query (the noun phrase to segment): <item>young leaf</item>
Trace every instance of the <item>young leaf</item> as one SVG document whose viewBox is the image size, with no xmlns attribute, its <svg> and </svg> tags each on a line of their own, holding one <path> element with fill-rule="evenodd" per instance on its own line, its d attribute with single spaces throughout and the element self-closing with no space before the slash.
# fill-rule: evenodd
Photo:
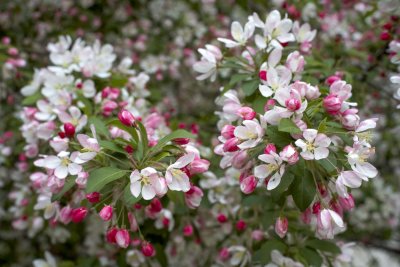
<svg viewBox="0 0 400 267">
<path fill-rule="evenodd" d="M 323 260 L 319 253 L 313 249 L 309 248 L 300 248 L 300 252 L 303 257 L 307 262 L 309 267 L 318 267 L 322 266 Z"/>
<path fill-rule="evenodd" d="M 113 142 L 104 140 L 99 140 L 99 143 L 101 147 L 111 151 L 113 152 L 126 153 L 125 150 L 118 146 Z"/>
<path fill-rule="evenodd" d="M 109 136 L 109 132 L 107 127 L 105 123 L 103 121 L 96 117 L 91 117 L 87 120 L 89 120 L 89 124 L 93 124 L 95 127 L 97 134 L 100 134 L 107 137 Z"/>
<path fill-rule="evenodd" d="M 130 183 L 128 183 L 124 190 L 123 199 L 126 205 L 130 206 L 136 203 L 142 198 L 140 194 L 138 197 L 133 196 L 130 190 Z"/>
<path fill-rule="evenodd" d="M 306 169 L 305 164 L 301 166 L 295 166 L 298 168 L 294 168 L 295 179 L 291 186 L 290 190 L 294 201 L 297 207 L 302 211 L 303 211 L 309 207 L 315 196 L 316 190 L 313 178 L 310 172 Z"/>
<path fill-rule="evenodd" d="M 260 83 L 261 82 L 257 79 L 255 79 L 245 82 L 243 82 L 242 87 L 243 90 L 245 95 L 248 96 L 252 95 L 258 88 Z"/>
<path fill-rule="evenodd" d="M 95 170 L 91 172 L 89 177 L 88 180 L 86 188 L 86 192 L 90 193 L 91 192 L 97 192 L 101 190 L 105 185 L 111 182 L 119 179 L 126 175 L 128 171 L 124 170 L 122 170 L 112 167 L 104 167 Z"/>
<path fill-rule="evenodd" d="M 149 150 L 149 154 L 151 155 L 161 150 L 166 144 L 174 139 L 179 138 L 194 138 L 195 136 L 185 130 L 181 129 L 180 129 L 171 133 L 159 140 L 157 144 Z"/>
<path fill-rule="evenodd" d="M 329 252 L 333 254 L 337 254 L 341 253 L 341 250 L 337 245 L 330 241 L 326 240 L 312 239 L 310 239 L 305 242 L 305 244 L 306 246 L 311 248 L 326 252 Z"/>
<path fill-rule="evenodd" d="M 291 134 L 298 134 L 302 133 L 302 132 L 292 120 L 288 118 L 282 118 L 279 123 L 278 130 L 282 132 L 287 132 Z"/>
<path fill-rule="evenodd" d="M 253 262 L 254 263 L 259 263 L 266 264 L 271 262 L 271 253 L 273 250 L 277 250 L 282 252 L 286 249 L 286 245 L 282 242 L 278 240 L 273 239 L 266 242 L 261 246 L 261 248 L 254 253 Z"/>
</svg>

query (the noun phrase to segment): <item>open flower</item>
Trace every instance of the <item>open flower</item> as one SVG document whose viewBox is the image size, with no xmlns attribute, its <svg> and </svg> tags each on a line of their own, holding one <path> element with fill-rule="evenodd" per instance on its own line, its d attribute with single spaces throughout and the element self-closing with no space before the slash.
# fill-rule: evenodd
<svg viewBox="0 0 400 267">
<path fill-rule="evenodd" d="M 272 190 L 278 186 L 285 171 L 285 165 L 282 164 L 282 160 L 279 155 L 272 151 L 268 153 L 270 154 L 263 154 L 258 157 L 258 159 L 266 163 L 255 167 L 254 171 L 254 175 L 258 178 L 262 178 L 261 179 L 269 177 L 271 174 L 275 174 L 269 179 L 267 187 L 268 190 Z"/>
<path fill-rule="evenodd" d="M 79 108 L 75 107 L 76 106 L 72 106 L 68 109 L 69 111 L 69 115 L 68 113 L 64 111 L 60 112 L 59 117 L 60 121 L 64 123 L 69 123 L 73 124 L 76 128 L 77 133 L 78 132 L 86 125 L 87 121 L 87 116 L 82 114 Z"/>
<path fill-rule="evenodd" d="M 328 209 L 322 209 L 318 215 L 317 220 L 317 234 L 323 238 L 332 239 L 334 236 L 334 231 L 338 228 L 344 228 L 344 224 L 342 219 L 339 214 L 332 210 Z"/>
<path fill-rule="evenodd" d="M 95 125 L 91 125 L 90 128 L 92 132 L 93 137 L 89 137 L 88 135 L 83 134 L 79 134 L 78 133 L 77 138 L 79 142 L 82 146 L 83 147 L 82 152 L 78 153 L 78 157 L 81 161 L 82 159 L 82 163 L 89 161 L 95 157 L 100 150 L 100 146 L 96 137 L 96 132 L 94 126 Z"/>
<path fill-rule="evenodd" d="M 280 11 L 274 10 L 268 14 L 268 15 L 264 23 L 255 12 L 250 18 L 250 21 L 252 21 L 256 27 L 263 29 L 263 36 L 259 35 L 255 35 L 255 43 L 260 49 L 264 49 L 268 47 L 273 47 L 282 48 L 281 44 L 294 41 L 295 39 L 294 35 L 290 32 L 293 24 L 291 20 L 287 18 L 281 19 Z"/>
<path fill-rule="evenodd" d="M 165 190 L 165 184 L 160 180 L 163 179 L 159 177 L 157 170 L 151 167 L 147 167 L 139 172 L 139 170 L 134 170 L 130 176 L 130 183 L 131 181 L 130 189 L 133 196 L 137 197 L 142 194 L 143 199 L 147 200 L 151 200 L 157 195 L 163 193 Z"/>
<path fill-rule="evenodd" d="M 244 46 L 249 38 L 252 36 L 255 28 L 254 23 L 250 21 L 246 23 L 246 24 L 243 30 L 243 28 L 239 22 L 236 21 L 232 23 L 231 28 L 231 34 L 234 40 L 234 41 L 229 39 L 223 38 L 218 38 L 219 41 L 225 43 L 226 47 L 231 48 L 239 46 Z"/>
<path fill-rule="evenodd" d="M 187 192 L 190 188 L 190 183 L 189 178 L 185 172 L 181 170 L 183 168 L 191 163 L 195 158 L 195 154 L 193 153 L 189 153 L 179 158 L 176 162 L 172 164 L 167 168 L 165 176 L 168 187 L 172 190 L 179 191 Z"/>
<path fill-rule="evenodd" d="M 48 169 L 54 170 L 54 174 L 57 178 L 62 179 L 67 178 L 68 174 L 72 175 L 76 175 L 82 170 L 82 166 L 74 162 L 78 156 L 78 152 L 73 152 L 70 156 L 70 152 L 62 151 L 56 156 L 48 156 L 43 159 L 36 160 L 34 164 L 39 167 L 44 167 Z"/>
<path fill-rule="evenodd" d="M 329 150 L 328 148 L 331 142 L 330 138 L 323 134 L 318 134 L 318 131 L 314 129 L 308 129 L 303 132 L 303 136 L 305 140 L 299 139 L 295 142 L 296 146 L 300 147 L 303 151 L 299 154 L 306 160 L 314 160 L 312 159 L 318 160 L 322 159 L 327 158 L 329 154 Z"/>
<path fill-rule="evenodd" d="M 364 146 L 362 142 L 354 143 L 352 148 L 348 148 L 348 156 L 347 154 L 348 161 L 351 167 L 360 177 L 366 181 L 370 178 L 374 178 L 378 173 L 377 169 L 370 163 L 366 161 L 370 156 L 374 154 L 374 149 L 367 146 Z"/>
<path fill-rule="evenodd" d="M 234 131 L 234 135 L 239 139 L 241 143 L 237 146 L 241 149 L 246 149 L 254 147 L 260 142 L 261 142 L 264 132 L 263 128 L 261 126 L 257 120 L 246 120 L 242 122 L 244 126 L 237 126 Z"/>
<path fill-rule="evenodd" d="M 199 80 L 203 80 L 208 78 L 211 77 L 211 81 L 215 81 L 217 73 L 217 62 L 222 59 L 222 54 L 219 48 L 215 46 L 207 44 L 205 49 L 201 49 L 203 48 L 198 49 L 199 52 L 202 56 L 201 61 L 197 62 L 193 65 L 193 69 L 197 72 L 201 73 L 202 74 L 195 79 Z"/>
</svg>

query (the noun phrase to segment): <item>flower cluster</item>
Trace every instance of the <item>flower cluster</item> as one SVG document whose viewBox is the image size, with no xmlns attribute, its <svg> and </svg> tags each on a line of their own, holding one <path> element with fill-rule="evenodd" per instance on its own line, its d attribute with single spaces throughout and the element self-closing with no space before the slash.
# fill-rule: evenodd
<svg viewBox="0 0 400 267">
<path fill-rule="evenodd" d="M 193 127 L 191 133 L 183 129 L 172 131 L 169 125 L 170 112 L 162 113 L 162 108 L 152 107 L 143 96 L 148 95 L 146 84 L 148 77 L 143 72 L 138 75 L 131 68 L 132 62 L 125 58 L 117 68 L 112 67 L 116 58 L 111 45 L 101 46 L 98 41 L 91 45 L 87 45 L 79 39 L 72 43 L 71 37 L 60 37 L 59 42 L 49 44 L 50 60 L 54 65 L 37 71 L 31 84 L 22 88 L 22 93 L 27 96 L 26 101 L 27 105 L 20 115 L 24 123 L 21 127 L 21 132 L 26 141 L 24 156 L 34 159 L 34 165 L 44 171 L 35 170 L 30 174 L 30 180 L 38 195 L 34 210 L 44 210 L 44 217 L 50 220 L 53 225 L 60 223 L 65 224 L 82 222 L 90 212 L 97 213 L 102 220 L 108 222 L 107 241 L 124 248 L 131 244 L 131 232 L 138 232 L 144 217 L 153 220 L 156 227 L 173 229 L 173 206 L 163 208 L 161 200 L 166 195 L 177 198 L 183 197 L 185 205 L 189 210 L 199 206 L 203 193 L 191 180 L 197 174 L 205 172 L 208 168 L 210 162 L 201 158 L 197 143 L 192 141 L 199 128 Z M 137 242 L 141 243 L 143 255 L 150 257 L 156 254 L 153 247 L 148 241 L 139 242 L 145 238 L 141 233 Z M 173 191 L 184 192 L 180 196 Z M 37 103 L 31 107 L 29 103 Z M 163 205 L 169 204 L 167 199 Z"/>
</svg>

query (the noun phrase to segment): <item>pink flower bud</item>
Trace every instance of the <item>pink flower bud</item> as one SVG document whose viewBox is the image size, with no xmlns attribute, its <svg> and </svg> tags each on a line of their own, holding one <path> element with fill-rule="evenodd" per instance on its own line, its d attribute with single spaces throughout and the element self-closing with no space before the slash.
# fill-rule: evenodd
<svg viewBox="0 0 400 267">
<path fill-rule="evenodd" d="M 71 137 L 70 138 L 74 136 L 75 134 L 75 126 L 71 123 L 65 123 L 64 126 L 64 131 L 67 137 Z"/>
<path fill-rule="evenodd" d="M 260 70 L 259 74 L 259 78 L 264 81 L 267 81 L 267 71 L 263 70 Z"/>
<path fill-rule="evenodd" d="M 208 160 L 202 159 L 195 159 L 192 163 L 191 162 L 189 166 L 190 174 L 191 176 L 195 174 L 202 173 L 203 173 L 208 170 L 209 166 L 210 166 L 210 162 Z"/>
<path fill-rule="evenodd" d="M 339 204 L 337 200 L 332 199 L 330 202 L 330 208 L 342 217 L 343 217 L 343 209 L 340 204 Z"/>
<path fill-rule="evenodd" d="M 333 76 L 329 76 L 326 80 L 325 82 L 327 85 L 331 85 L 335 82 L 339 80 L 341 80 L 341 78 L 335 75 L 331 75 Z"/>
<path fill-rule="evenodd" d="M 228 249 L 229 248 L 222 248 L 219 252 L 219 259 L 223 261 L 225 261 L 229 259 L 230 257 L 230 253 Z"/>
<path fill-rule="evenodd" d="M 247 226 L 244 220 L 239 220 L 238 222 L 237 220 L 236 227 L 237 231 L 243 231 L 245 230 Z"/>
<path fill-rule="evenodd" d="M 204 195 L 202 190 L 199 187 L 195 186 L 190 186 L 192 187 L 188 190 L 190 191 L 185 192 L 185 202 L 188 207 L 192 209 L 193 209 L 197 208 L 200 204 L 203 196 Z"/>
<path fill-rule="evenodd" d="M 355 130 L 360 123 L 360 118 L 356 113 L 359 111 L 356 109 L 349 109 L 342 113 L 341 122 L 344 128 L 350 130 Z"/>
<path fill-rule="evenodd" d="M 296 163 L 299 159 L 299 154 L 297 150 L 291 145 L 288 145 L 283 148 L 283 149 L 279 154 L 282 159 L 283 160 L 289 163 L 289 165 L 292 165 Z"/>
<path fill-rule="evenodd" d="M 109 229 L 106 234 L 106 239 L 108 243 L 115 244 L 116 242 L 116 235 L 118 231 L 118 229 L 114 227 L 110 229 Z"/>
<path fill-rule="evenodd" d="M 81 208 L 76 208 L 72 210 L 71 215 L 72 220 L 74 223 L 78 223 L 82 221 L 83 221 L 86 216 L 88 212 L 87 208 L 83 207 L 79 207 Z"/>
<path fill-rule="evenodd" d="M 190 138 L 177 138 L 173 140 L 173 142 L 179 145 L 185 145 L 189 143 L 190 142 Z"/>
<path fill-rule="evenodd" d="M 321 208 L 321 204 L 318 200 L 318 202 L 315 202 L 312 207 L 312 213 L 314 214 L 318 214 L 320 212 Z"/>
<path fill-rule="evenodd" d="M 236 152 L 232 158 L 232 166 L 237 169 L 241 169 L 247 164 L 248 160 L 247 152 L 244 150 L 242 151 L 238 151 L 237 154 Z"/>
<path fill-rule="evenodd" d="M 189 236 L 193 235 L 194 229 L 193 231 L 193 226 L 191 224 L 187 224 L 189 225 L 184 226 L 183 231 L 183 235 L 187 237 L 189 237 Z"/>
<path fill-rule="evenodd" d="M 112 206 L 108 205 L 104 207 L 103 207 L 99 213 L 99 216 L 103 219 L 101 220 L 108 221 L 112 218 L 113 214 L 113 210 Z"/>
<path fill-rule="evenodd" d="M 275 225 L 275 230 L 276 234 L 282 238 L 284 238 L 287 232 L 288 228 L 288 219 L 285 217 L 279 217 L 276 222 Z"/>
<path fill-rule="evenodd" d="M 256 241 L 260 241 L 264 239 L 264 232 L 261 230 L 254 230 L 253 232 L 252 230 L 251 238 Z"/>
<path fill-rule="evenodd" d="M 258 182 L 255 176 L 254 175 L 250 175 L 250 176 L 245 177 L 240 180 L 240 187 L 241 191 L 245 194 L 249 194 L 253 192 L 254 191 L 256 187 Z"/>
<path fill-rule="evenodd" d="M 142 245 L 141 250 L 142 254 L 146 257 L 153 257 L 155 254 L 155 250 L 153 246 L 148 242 L 143 242 Z"/>
<path fill-rule="evenodd" d="M 100 198 L 101 196 L 99 192 L 91 192 L 93 193 L 86 194 L 86 198 L 89 202 L 93 204 L 94 203 L 96 203 L 100 201 Z"/>
<path fill-rule="evenodd" d="M 288 110 L 293 111 L 299 110 L 301 106 L 301 103 L 299 99 L 295 98 L 288 98 L 290 99 L 286 99 L 285 103 L 285 107 L 286 106 Z"/>
<path fill-rule="evenodd" d="M 130 237 L 129 233 L 127 229 L 118 229 L 116 233 L 115 238 L 117 245 L 122 248 L 126 248 L 129 246 L 130 242 Z"/>
<path fill-rule="evenodd" d="M 112 101 L 106 101 L 102 106 L 102 114 L 105 116 L 110 116 L 113 111 L 118 108 L 118 104 L 116 102 Z"/>
<path fill-rule="evenodd" d="M 251 120 L 255 118 L 256 114 L 256 113 L 252 108 L 248 107 L 242 107 L 237 111 L 237 115 L 241 117 L 242 119 L 247 120 Z"/>
<path fill-rule="evenodd" d="M 220 223 L 224 223 L 228 221 L 228 219 L 226 215 L 222 213 L 221 213 L 217 215 L 217 221 Z"/>
<path fill-rule="evenodd" d="M 269 99 L 264 106 L 264 111 L 267 111 L 273 109 L 274 105 L 275 107 L 276 101 L 273 99 Z"/>
<path fill-rule="evenodd" d="M 390 33 L 386 31 L 382 32 L 380 35 L 380 39 L 383 41 L 387 41 L 391 39 L 392 38 Z"/>
<path fill-rule="evenodd" d="M 221 133 L 221 134 L 225 139 L 229 139 L 234 137 L 234 131 L 236 127 L 232 125 L 226 125 L 222 128 Z"/>
<path fill-rule="evenodd" d="M 305 97 L 309 100 L 317 99 L 321 94 L 318 87 L 316 86 L 307 85 L 306 93 Z"/>
<path fill-rule="evenodd" d="M 270 154 L 271 152 L 271 151 L 275 153 L 276 153 L 277 149 L 276 151 L 276 146 L 274 144 L 270 143 L 268 144 L 267 145 L 264 150 L 264 154 Z"/>
<path fill-rule="evenodd" d="M 311 222 L 311 210 L 312 209 L 308 208 L 300 215 L 301 220 L 306 224 L 310 224 Z"/>
<path fill-rule="evenodd" d="M 133 126 L 135 122 L 135 119 L 133 115 L 127 110 L 123 109 L 118 113 L 118 117 L 121 123 L 127 126 Z"/>
<path fill-rule="evenodd" d="M 223 147 L 224 152 L 234 152 L 238 150 L 239 150 L 238 143 L 239 145 L 239 139 L 235 137 L 226 141 Z"/>
<path fill-rule="evenodd" d="M 65 224 L 68 224 L 72 219 L 72 208 L 68 207 L 70 206 L 67 206 L 63 207 L 60 211 L 60 221 Z"/>
<path fill-rule="evenodd" d="M 339 202 L 344 211 L 348 211 L 353 209 L 355 205 L 353 196 L 350 193 L 349 196 L 347 198 L 341 197 L 339 197 Z"/>
<path fill-rule="evenodd" d="M 338 114 L 341 108 L 342 104 L 342 101 L 335 95 L 331 94 L 329 95 L 323 99 L 323 105 L 325 109 L 329 114 L 334 115 Z"/>
</svg>

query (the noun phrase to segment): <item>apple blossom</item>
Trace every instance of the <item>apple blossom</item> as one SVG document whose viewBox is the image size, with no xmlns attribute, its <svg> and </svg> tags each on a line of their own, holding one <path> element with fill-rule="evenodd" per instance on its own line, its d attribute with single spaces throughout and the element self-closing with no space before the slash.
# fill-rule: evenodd
<svg viewBox="0 0 400 267">
<path fill-rule="evenodd" d="M 318 131 L 314 129 L 308 129 L 303 132 L 303 136 L 305 140 L 300 139 L 295 142 L 296 146 L 300 147 L 303 151 L 299 154 L 306 160 L 318 160 L 322 159 L 327 158 L 329 154 L 329 150 L 328 148 L 331 142 L 331 140 L 324 134 L 318 133 Z"/>
</svg>

